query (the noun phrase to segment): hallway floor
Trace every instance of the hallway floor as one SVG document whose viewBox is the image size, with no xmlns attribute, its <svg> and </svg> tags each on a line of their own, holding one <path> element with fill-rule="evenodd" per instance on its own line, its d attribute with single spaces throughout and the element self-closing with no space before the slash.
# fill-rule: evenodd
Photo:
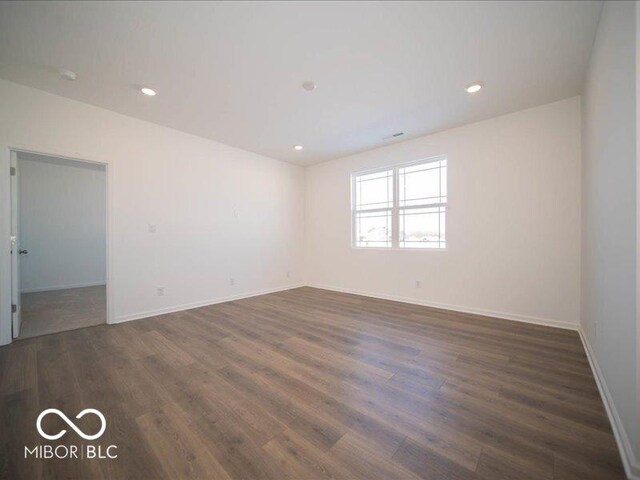
<svg viewBox="0 0 640 480">
<path fill-rule="evenodd" d="M 102 324 L 106 322 L 106 285 L 59 290 L 21 294 L 22 312 L 22 324 L 19 338 L 27 338 Z"/>
</svg>

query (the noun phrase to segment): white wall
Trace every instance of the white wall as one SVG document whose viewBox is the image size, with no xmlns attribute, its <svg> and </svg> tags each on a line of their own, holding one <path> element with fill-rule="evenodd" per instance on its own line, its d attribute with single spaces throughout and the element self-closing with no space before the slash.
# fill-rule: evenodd
<svg viewBox="0 0 640 480">
<path fill-rule="evenodd" d="M 315 285 L 404 299 L 461 310 L 483 312 L 509 318 L 531 320 L 566 326 L 577 325 L 579 316 L 580 234 L 580 107 L 578 97 L 562 101 L 309 167 L 306 173 L 306 261 L 308 282 Z M 447 251 L 372 251 L 350 248 L 350 172 L 410 161 L 440 154 L 448 155 Z M 423 282 L 420 289 L 415 288 L 415 279 Z"/>
<path fill-rule="evenodd" d="M 302 168 L 218 143 L 5 81 L 0 81 L 0 239 L 2 251 L 9 252 L 9 177 L 8 173 L 9 147 L 20 147 L 49 154 L 108 162 L 109 204 L 109 245 L 112 317 L 117 321 L 216 300 L 299 284 L 302 280 L 304 205 L 304 172 Z M 9 286 L 3 276 L 0 282 L 0 304 L 4 313 L 9 303 Z M 0 344 L 9 341 L 8 320 L 5 313 L 0 334 Z M 7 254 L 0 257 L 0 270 L 11 268 Z M 165 286 L 165 296 L 160 297 L 155 293 L 158 286 Z M 157 232 L 149 233 L 148 224 L 156 224 Z M 230 285 L 230 277 L 235 278 L 235 285 Z"/>
<path fill-rule="evenodd" d="M 636 43 L 634 2 L 605 2 L 586 78 L 582 100 L 583 123 L 582 138 L 583 161 L 582 224 L 582 329 L 602 376 L 602 381 L 609 395 L 615 424 L 622 442 L 627 462 L 637 469 L 640 450 L 638 446 L 638 399 L 636 395 L 636 221 L 637 217 L 636 204 Z"/>
<path fill-rule="evenodd" d="M 106 284 L 106 175 L 104 166 L 30 154 L 18 153 L 19 183 L 20 228 L 21 248 L 28 250 L 28 254 L 21 256 L 20 270 L 21 289 L 22 293 L 102 284 Z"/>
<path fill-rule="evenodd" d="M 640 401 L 640 260 L 640 221 L 640 189 L 637 188 L 640 183 L 640 0 L 636 0 L 635 4 L 636 15 L 636 333 L 636 421 L 637 425 L 636 432 L 640 431 Z M 637 476 L 640 477 L 640 467 L 638 460 L 640 457 L 640 438 L 636 438 L 635 459 L 635 463 L 633 467 Z"/>
</svg>

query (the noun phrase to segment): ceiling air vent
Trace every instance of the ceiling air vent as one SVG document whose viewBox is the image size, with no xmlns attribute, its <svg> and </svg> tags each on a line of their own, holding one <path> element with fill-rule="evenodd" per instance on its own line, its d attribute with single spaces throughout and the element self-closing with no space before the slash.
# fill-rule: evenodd
<svg viewBox="0 0 640 480">
<path fill-rule="evenodd" d="M 387 140 L 400 137 L 404 135 L 404 132 L 397 132 L 387 137 L 383 138 L 383 140 Z"/>
</svg>

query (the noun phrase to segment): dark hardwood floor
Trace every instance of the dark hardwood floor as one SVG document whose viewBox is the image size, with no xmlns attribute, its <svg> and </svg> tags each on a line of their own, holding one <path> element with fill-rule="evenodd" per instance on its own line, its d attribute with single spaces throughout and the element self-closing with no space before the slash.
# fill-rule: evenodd
<svg viewBox="0 0 640 480">
<path fill-rule="evenodd" d="M 216 479 L 530 479 L 612 479 L 625 478 L 614 439 L 586 357 L 576 332 L 446 311 L 310 288 L 303 288 L 111 326 L 104 325 L 15 342 L 0 349 L 0 467 L 2 478 L 21 479 L 211 478 Z M 117 459 L 25 459 L 25 445 L 117 444 Z M 36 431 L 36 418 L 46 407 L 62 410 L 85 434 L 99 429 L 96 416 L 73 418 L 87 407 L 102 411 L 108 423 L 104 435 L 95 441 L 83 440 L 55 414 L 46 416 L 43 427 L 48 434 L 69 430 L 60 440 L 45 440 Z"/>
</svg>

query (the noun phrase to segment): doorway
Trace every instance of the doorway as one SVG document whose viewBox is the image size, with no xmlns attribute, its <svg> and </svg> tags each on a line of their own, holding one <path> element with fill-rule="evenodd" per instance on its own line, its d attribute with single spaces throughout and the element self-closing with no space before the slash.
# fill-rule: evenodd
<svg viewBox="0 0 640 480">
<path fill-rule="evenodd" d="M 106 230 L 107 206 L 107 186 L 106 165 L 66 158 L 18 151 L 11 151 L 11 189 L 12 321 L 12 337 L 22 339 L 101 324 L 107 321 L 107 234 Z"/>
</svg>

